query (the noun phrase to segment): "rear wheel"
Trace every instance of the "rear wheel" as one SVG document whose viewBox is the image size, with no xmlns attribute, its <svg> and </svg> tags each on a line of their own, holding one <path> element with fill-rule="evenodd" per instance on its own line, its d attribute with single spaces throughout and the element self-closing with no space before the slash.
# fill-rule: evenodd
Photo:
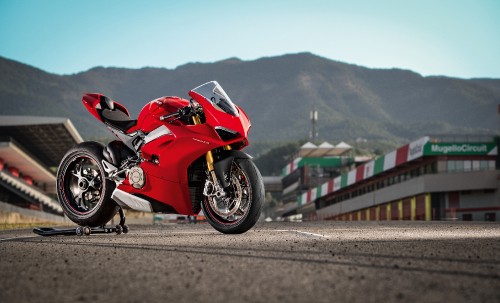
<svg viewBox="0 0 500 303">
<path fill-rule="evenodd" d="M 202 208 L 208 222 L 217 230 L 223 233 L 232 234 L 244 233 L 255 225 L 260 216 L 264 197 L 264 187 L 261 175 L 254 163 L 248 159 L 235 159 L 232 164 L 231 171 L 231 184 L 225 191 L 226 197 L 218 197 L 214 196 L 206 197 L 202 203 Z"/>
<path fill-rule="evenodd" d="M 70 149 L 63 159 L 59 167 L 57 175 L 57 191 L 58 199 L 67 217 L 78 225 L 85 226 L 95 227 L 104 225 L 115 215 L 119 208 L 117 204 L 110 198 L 115 186 L 114 182 L 107 180 L 101 161 L 103 160 L 102 152 L 104 147 L 96 142 L 84 142 Z"/>
</svg>

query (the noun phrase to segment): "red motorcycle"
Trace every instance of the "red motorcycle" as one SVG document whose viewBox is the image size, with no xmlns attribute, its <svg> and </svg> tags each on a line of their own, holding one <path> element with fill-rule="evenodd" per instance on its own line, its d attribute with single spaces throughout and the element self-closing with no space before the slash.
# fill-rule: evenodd
<svg viewBox="0 0 500 303">
<path fill-rule="evenodd" d="M 57 174 L 57 195 L 67 217 L 90 232 L 92 227 L 104 226 L 119 210 L 122 220 L 113 230 L 119 233 L 126 227 L 122 208 L 151 212 L 173 213 L 187 215 L 196 215 L 202 210 L 208 222 L 217 230 L 223 233 L 244 233 L 258 221 L 264 199 L 264 187 L 260 173 L 248 154 L 241 151 L 248 143 L 248 133 L 251 126 L 249 119 L 243 110 L 235 105 L 216 81 L 211 81 L 189 91 L 190 101 L 176 97 L 162 97 L 148 103 L 141 111 L 137 120 L 131 119 L 127 109 L 122 105 L 101 94 L 85 94 L 82 100 L 86 108 L 118 138 L 105 146 L 96 142 L 85 142 L 77 145 L 67 152 L 60 165 Z"/>
</svg>

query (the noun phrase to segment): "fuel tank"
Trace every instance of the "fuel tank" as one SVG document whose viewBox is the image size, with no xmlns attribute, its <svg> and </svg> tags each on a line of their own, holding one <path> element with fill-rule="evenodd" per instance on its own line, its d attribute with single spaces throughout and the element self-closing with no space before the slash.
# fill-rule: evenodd
<svg viewBox="0 0 500 303">
<path fill-rule="evenodd" d="M 177 111 L 178 109 L 189 105 L 189 101 L 175 96 L 165 96 L 151 101 L 143 107 L 139 114 L 137 124 L 126 132 L 131 133 L 138 130 L 148 133 L 162 125 L 163 122 L 159 120 L 160 116 L 171 114 Z"/>
</svg>

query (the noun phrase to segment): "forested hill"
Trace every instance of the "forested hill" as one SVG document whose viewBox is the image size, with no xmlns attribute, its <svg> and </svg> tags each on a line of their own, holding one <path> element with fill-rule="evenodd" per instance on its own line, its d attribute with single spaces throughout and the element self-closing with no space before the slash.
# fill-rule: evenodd
<svg viewBox="0 0 500 303">
<path fill-rule="evenodd" d="M 146 102 L 163 95 L 175 95 L 187 98 L 188 90 L 210 80 L 217 80 L 236 103 L 245 109 L 252 121 L 251 140 L 255 142 L 290 141 L 307 138 L 310 128 L 309 111 L 314 108 L 319 111 L 319 139 L 337 142 L 341 140 L 350 141 L 360 137 L 372 140 L 390 140 L 404 142 L 425 134 L 446 133 L 496 133 L 498 124 L 497 105 L 500 101 L 500 79 L 461 79 L 445 77 L 424 77 L 412 71 L 396 69 L 372 69 L 331 60 L 308 53 L 299 53 L 248 61 L 233 58 L 213 63 L 192 63 L 180 66 L 175 69 L 153 68 L 130 69 L 97 67 L 74 75 L 54 75 L 27 65 L 0 57 L 0 114 L 66 116 L 70 118 L 86 139 L 102 136 L 94 117 L 87 113 L 81 102 L 82 92 L 101 92 L 125 105 L 135 117 Z"/>
</svg>

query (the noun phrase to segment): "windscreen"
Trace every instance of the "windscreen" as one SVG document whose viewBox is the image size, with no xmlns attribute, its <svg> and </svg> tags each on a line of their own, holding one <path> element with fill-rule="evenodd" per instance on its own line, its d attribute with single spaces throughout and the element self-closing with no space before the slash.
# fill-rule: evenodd
<svg viewBox="0 0 500 303">
<path fill-rule="evenodd" d="M 217 81 L 211 81 L 195 88 L 192 91 L 200 95 L 201 95 L 214 105 L 215 108 L 222 111 L 234 116 L 239 116 L 238 111 L 235 106 L 231 100 L 227 95 L 223 89 L 218 83 Z"/>
</svg>

